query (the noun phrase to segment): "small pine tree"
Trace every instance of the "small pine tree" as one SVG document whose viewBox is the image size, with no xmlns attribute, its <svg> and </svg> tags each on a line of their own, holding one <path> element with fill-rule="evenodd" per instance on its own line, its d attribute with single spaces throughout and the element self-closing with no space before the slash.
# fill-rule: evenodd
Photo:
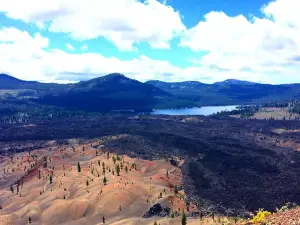
<svg viewBox="0 0 300 225">
<path fill-rule="evenodd" d="M 167 178 L 169 178 L 169 171 L 167 169 Z"/>
<path fill-rule="evenodd" d="M 87 179 L 86 184 L 86 186 L 89 186 L 89 181 Z"/>
<path fill-rule="evenodd" d="M 158 225 L 156 221 L 155 220 L 154 225 Z"/>
<path fill-rule="evenodd" d="M 41 173 L 39 169 L 38 172 L 38 178 L 41 179 Z"/>
<path fill-rule="evenodd" d="M 29 215 L 28 222 L 28 223 L 32 223 L 30 222 L 32 221 L 30 216 Z"/>
<path fill-rule="evenodd" d="M 79 161 L 78 162 L 77 166 L 78 172 L 81 172 L 81 167 Z"/>
<path fill-rule="evenodd" d="M 187 225 L 187 220 L 185 212 L 183 210 L 182 217 L 181 222 L 182 220 L 181 224 L 183 225 Z"/>
<path fill-rule="evenodd" d="M 104 215 L 102 219 L 103 223 L 105 223 L 105 219 Z"/>
<path fill-rule="evenodd" d="M 50 175 L 49 179 L 50 183 L 51 185 L 53 181 L 53 180 L 52 176 Z"/>
<path fill-rule="evenodd" d="M 107 153 L 107 159 L 111 158 L 110 157 L 110 155 L 108 151 Z"/>
<path fill-rule="evenodd" d="M 114 165 L 116 163 L 116 159 L 114 155 L 112 158 Z"/>
<path fill-rule="evenodd" d="M 108 184 L 107 183 L 107 178 L 105 177 L 104 176 L 103 181 L 104 185 Z"/>
<path fill-rule="evenodd" d="M 14 193 L 14 189 L 12 184 L 10 187 L 10 191 L 13 193 Z"/>
<path fill-rule="evenodd" d="M 203 213 L 204 212 L 200 211 L 200 220 L 204 219 L 203 218 Z"/>
<path fill-rule="evenodd" d="M 98 166 L 100 166 L 101 162 L 100 164 L 100 160 L 98 160 Z"/>
<path fill-rule="evenodd" d="M 127 174 L 128 172 L 128 167 L 126 165 L 125 170 Z"/>
<path fill-rule="evenodd" d="M 171 213 L 171 218 L 174 218 L 175 216 L 174 212 Z"/>
<path fill-rule="evenodd" d="M 119 164 L 117 164 L 116 169 L 117 176 L 120 176 L 120 168 Z"/>
<path fill-rule="evenodd" d="M 176 184 L 174 187 L 174 193 L 177 194 L 178 194 L 178 188 Z"/>
</svg>

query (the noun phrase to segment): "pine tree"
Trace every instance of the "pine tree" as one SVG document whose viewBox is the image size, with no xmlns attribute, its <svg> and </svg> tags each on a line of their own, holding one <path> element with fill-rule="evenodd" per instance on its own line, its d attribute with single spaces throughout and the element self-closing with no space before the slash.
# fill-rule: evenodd
<svg viewBox="0 0 300 225">
<path fill-rule="evenodd" d="M 31 217 L 28 218 L 28 223 L 31 223 Z"/>
<path fill-rule="evenodd" d="M 203 213 L 204 212 L 200 211 L 200 220 L 204 219 L 203 218 Z"/>
<path fill-rule="evenodd" d="M 100 166 L 100 160 L 98 160 L 98 166 Z"/>
<path fill-rule="evenodd" d="M 120 176 L 120 168 L 119 164 L 117 164 L 116 169 L 117 176 Z"/>
<path fill-rule="evenodd" d="M 81 167 L 79 161 L 78 162 L 77 166 L 78 172 L 81 172 Z"/>
<path fill-rule="evenodd" d="M 109 152 L 107 152 L 107 159 L 111 158 L 110 157 Z"/>
<path fill-rule="evenodd" d="M 182 217 L 182 221 L 181 219 L 182 223 L 180 224 L 184 225 L 187 225 L 187 220 L 185 212 L 183 210 Z"/>
<path fill-rule="evenodd" d="M 89 181 L 87 179 L 86 184 L 86 186 L 89 186 Z"/>
<path fill-rule="evenodd" d="M 13 193 L 14 193 L 14 189 L 12 184 L 10 187 L 10 191 Z"/>
<path fill-rule="evenodd" d="M 41 173 L 39 169 L 38 172 L 38 178 L 41 179 Z"/>
<path fill-rule="evenodd" d="M 156 221 L 155 220 L 154 225 L 158 225 Z"/>
<path fill-rule="evenodd" d="M 107 178 L 105 176 L 103 180 L 104 185 L 108 184 L 107 183 Z"/>
<path fill-rule="evenodd" d="M 127 174 L 128 172 L 128 167 L 126 165 L 125 170 Z"/>
<path fill-rule="evenodd" d="M 176 184 L 174 187 L 174 193 L 177 194 L 178 194 L 178 188 Z"/>
<path fill-rule="evenodd" d="M 114 155 L 112 158 L 114 165 L 116 163 L 116 159 Z"/>
<path fill-rule="evenodd" d="M 103 223 L 105 223 L 105 219 L 104 215 L 102 219 Z"/>
<path fill-rule="evenodd" d="M 51 175 L 50 175 L 49 179 L 51 185 L 53 180 L 51 179 L 53 179 Z"/>
</svg>

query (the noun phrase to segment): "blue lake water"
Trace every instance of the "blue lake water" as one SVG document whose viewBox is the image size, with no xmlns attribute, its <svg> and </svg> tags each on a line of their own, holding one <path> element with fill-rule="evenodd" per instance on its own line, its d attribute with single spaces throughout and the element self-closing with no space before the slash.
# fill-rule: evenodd
<svg viewBox="0 0 300 225">
<path fill-rule="evenodd" d="M 238 106 L 204 106 L 206 107 L 196 108 L 198 107 L 192 108 L 173 109 L 154 110 L 152 113 L 154 115 L 201 115 L 208 116 L 218 112 L 225 111 L 231 111 L 237 109 Z"/>
</svg>

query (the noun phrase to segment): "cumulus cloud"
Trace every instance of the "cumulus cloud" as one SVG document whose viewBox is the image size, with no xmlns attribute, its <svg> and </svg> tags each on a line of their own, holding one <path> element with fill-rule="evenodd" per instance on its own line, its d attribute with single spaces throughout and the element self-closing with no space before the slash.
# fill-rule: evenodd
<svg viewBox="0 0 300 225">
<path fill-rule="evenodd" d="M 152 48 L 170 48 L 169 41 L 182 33 L 185 29 L 180 17 L 179 13 L 165 3 L 155 0 L 147 0 L 143 3 L 136 0 L 74 0 L 54 0 L 50 1 L 30 0 L 25 1 L 21 0 L 11 0 L 9 1 L 1 1 L 0 8 L 0 12 L 4 12 L 7 17 L 24 21 L 28 23 L 35 23 L 40 27 L 45 23 L 49 24 L 49 30 L 53 32 L 60 32 L 70 34 L 74 39 L 81 40 L 87 40 L 99 37 L 103 37 L 112 42 L 121 50 L 132 50 L 133 44 L 143 42 L 148 42 Z"/>
<path fill-rule="evenodd" d="M 49 49 L 49 40 L 39 34 L 32 35 L 14 28 L 5 28 L 0 31 L 0 68 L 0 72 L 8 73 L 21 79 L 30 80 L 36 80 L 46 82 L 53 82 L 66 83 L 89 79 L 105 75 L 114 72 L 120 72 L 131 78 L 143 81 L 155 79 L 167 81 L 197 80 L 209 83 L 230 78 L 240 79 L 254 81 L 271 82 L 268 76 L 261 72 L 255 72 L 246 69 L 242 71 L 232 68 L 229 70 L 214 66 L 206 66 L 198 65 L 182 68 L 172 65 L 167 61 L 151 59 L 143 54 L 131 60 L 121 60 L 115 57 L 105 57 L 99 53 L 91 53 L 87 52 L 81 53 L 71 53 L 58 49 Z M 291 60 L 297 61 L 298 58 L 296 54 Z M 210 60 L 207 55 L 206 61 Z"/>
<path fill-rule="evenodd" d="M 143 3 L 135 0 L 105 0 L 101 1 L 93 0 L 56 0 L 43 2 L 35 0 L 22 1 L 18 0 L 1 1 L 0 12 L 4 12 L 7 17 L 21 20 L 28 23 L 34 23 L 42 29 L 48 29 L 53 32 L 63 32 L 74 38 L 81 40 L 91 39 L 101 36 L 111 41 L 122 50 L 134 50 L 136 43 L 147 42 L 154 48 L 170 48 L 169 41 L 176 36 L 181 35 L 180 45 L 196 52 L 207 52 L 202 58 L 184 59 L 194 63 L 184 68 L 171 64 L 167 61 L 151 59 L 143 54 L 131 60 L 121 60 L 115 57 L 105 57 L 100 53 L 88 53 L 88 46 L 84 43 L 80 48 L 81 54 L 72 52 L 72 54 L 62 50 L 49 48 L 49 39 L 38 33 L 31 35 L 27 32 L 12 27 L 0 29 L 0 72 L 5 72 L 23 79 L 53 82 L 66 82 L 84 80 L 114 72 L 120 72 L 132 78 L 142 81 L 153 79 L 168 81 L 196 80 L 209 83 L 232 78 L 259 82 L 276 83 L 299 82 L 300 54 L 300 19 L 297 11 L 300 7 L 300 0 L 277 0 L 264 5 L 261 9 L 264 16 L 260 18 L 254 17 L 248 18 L 242 15 L 231 17 L 222 12 L 210 12 L 194 27 L 187 30 L 181 21 L 179 13 L 165 3 L 154 0 L 148 0 Z M 70 51 L 72 46 L 66 46 Z"/>
<path fill-rule="evenodd" d="M 242 15 L 231 17 L 222 12 L 211 12 L 205 15 L 205 20 L 199 22 L 196 26 L 189 29 L 181 39 L 180 45 L 189 48 L 194 51 L 206 51 L 208 52 L 198 63 L 205 67 L 217 67 L 226 70 L 232 70 L 232 72 L 239 72 L 247 70 L 257 74 L 262 73 L 274 78 L 273 82 L 280 80 L 278 76 L 285 76 L 286 80 L 295 81 L 299 80 L 299 61 L 295 60 L 299 54 L 300 50 L 300 15 L 298 11 L 300 4 L 300 0 L 276 0 L 262 7 L 261 9 L 265 16 L 261 18 L 254 17 L 249 19 Z"/>
</svg>

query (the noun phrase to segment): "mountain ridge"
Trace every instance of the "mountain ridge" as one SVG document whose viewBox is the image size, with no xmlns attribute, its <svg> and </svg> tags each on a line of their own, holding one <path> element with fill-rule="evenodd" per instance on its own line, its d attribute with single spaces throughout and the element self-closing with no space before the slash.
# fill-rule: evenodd
<svg viewBox="0 0 300 225">
<path fill-rule="evenodd" d="M 41 83 L 34 81 L 24 81 L 5 74 L 0 75 L 0 90 L 10 90 L 17 92 L 16 96 L 18 97 L 20 91 L 23 91 L 22 97 L 26 91 L 26 98 L 34 98 L 39 104 L 43 104 L 69 108 L 79 110 L 90 111 L 135 110 L 150 111 L 154 108 L 178 108 L 193 107 L 209 105 L 231 105 L 254 104 L 300 98 L 300 84 L 290 84 L 274 85 L 229 79 L 222 82 L 218 82 L 211 84 L 207 84 L 196 81 L 172 82 L 165 82 L 157 80 L 149 81 L 143 83 L 137 80 L 131 79 L 120 73 L 114 73 L 84 81 L 72 84 Z"/>
<path fill-rule="evenodd" d="M 209 85 L 225 83 L 228 84 L 242 84 L 240 85 L 247 84 L 257 84 L 278 86 L 300 85 L 300 81 L 299 83 L 293 83 L 275 84 L 271 84 L 244 80 L 234 79 L 226 79 L 226 80 L 214 82 L 215 83 L 206 83 L 194 80 L 178 81 L 170 82 L 158 80 L 148 80 L 140 83 L 153 83 L 157 82 L 171 84 L 189 83 L 194 84 L 198 84 Z M 93 78 L 89 80 L 83 80 L 76 83 L 66 83 L 64 84 L 52 82 L 50 83 L 47 82 L 31 81 L 20 79 L 8 74 L 4 73 L 0 73 L 0 81 L 4 78 L 21 81 L 22 82 L 26 82 L 44 84 L 54 84 L 69 85 L 81 83 L 96 79 L 103 78 L 110 76 L 113 77 L 113 76 L 118 77 L 116 76 L 125 77 L 129 79 L 134 80 L 136 80 L 131 78 L 130 78 L 125 75 L 121 73 L 110 73 L 106 75 Z"/>
</svg>

